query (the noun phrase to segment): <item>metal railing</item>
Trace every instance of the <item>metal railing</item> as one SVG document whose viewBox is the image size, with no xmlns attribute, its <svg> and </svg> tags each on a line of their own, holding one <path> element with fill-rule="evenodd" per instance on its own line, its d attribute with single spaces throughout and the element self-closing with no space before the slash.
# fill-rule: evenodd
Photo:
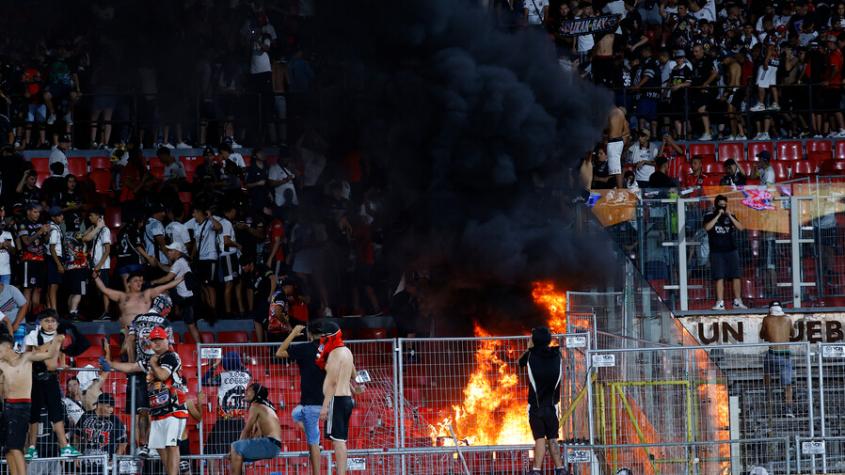
<svg viewBox="0 0 845 475">
<path fill-rule="evenodd" d="M 841 245 L 845 234 L 845 222 L 839 218 L 844 211 L 845 183 L 840 177 L 816 177 L 811 181 L 781 183 L 768 187 L 705 187 L 697 192 L 658 199 L 645 198 L 631 203 L 626 218 L 608 227 L 610 234 L 665 303 L 674 311 L 709 310 L 717 301 L 711 271 L 711 251 L 703 218 L 713 210 L 713 199 L 720 193 L 728 198 L 728 208 L 747 229 L 735 232 L 734 239 L 740 262 L 740 294 L 734 295 L 731 279 L 726 279 L 724 286 L 724 305 L 730 310 L 734 297 L 740 297 L 748 307 L 766 305 L 773 299 L 798 307 L 845 306 L 845 248 Z"/>
</svg>

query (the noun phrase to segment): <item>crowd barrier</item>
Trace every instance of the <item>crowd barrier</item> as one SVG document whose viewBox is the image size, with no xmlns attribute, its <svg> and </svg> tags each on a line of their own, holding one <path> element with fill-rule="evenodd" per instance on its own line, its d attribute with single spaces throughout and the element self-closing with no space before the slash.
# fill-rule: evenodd
<svg viewBox="0 0 845 475">
<path fill-rule="evenodd" d="M 111 458 L 107 455 L 93 455 L 89 456 L 81 456 L 72 460 L 61 457 L 47 457 L 41 458 L 27 462 L 27 475 L 109 475 L 112 473 Z M 7 461 L 4 458 L 0 463 L 0 469 L 4 473 L 9 473 Z"/>
</svg>

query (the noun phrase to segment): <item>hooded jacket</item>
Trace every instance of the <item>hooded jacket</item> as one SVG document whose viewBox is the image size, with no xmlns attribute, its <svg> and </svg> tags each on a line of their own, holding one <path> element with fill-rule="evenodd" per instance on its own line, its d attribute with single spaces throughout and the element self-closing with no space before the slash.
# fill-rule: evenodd
<svg viewBox="0 0 845 475">
<path fill-rule="evenodd" d="M 552 407 L 560 403 L 560 388 L 562 377 L 562 361 L 560 349 L 556 347 L 533 347 L 520 358 L 519 363 L 520 367 L 527 367 L 529 382 L 529 388 L 528 401 L 530 409 L 534 410 L 543 407 Z"/>
</svg>

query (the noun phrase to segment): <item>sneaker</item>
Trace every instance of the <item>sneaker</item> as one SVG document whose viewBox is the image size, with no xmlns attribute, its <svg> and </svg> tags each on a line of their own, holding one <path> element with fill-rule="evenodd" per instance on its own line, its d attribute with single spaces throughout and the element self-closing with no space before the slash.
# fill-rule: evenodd
<svg viewBox="0 0 845 475">
<path fill-rule="evenodd" d="M 178 143 L 177 142 L 176 147 L 178 149 L 191 149 L 192 147 L 192 146 L 182 141 Z"/>
<path fill-rule="evenodd" d="M 759 103 L 749 109 L 752 112 L 761 112 L 766 110 L 766 106 L 762 103 Z"/>
<path fill-rule="evenodd" d="M 712 308 L 712 310 L 725 310 L 725 306 L 724 301 L 720 300 L 716 302 L 716 303 Z"/>
<path fill-rule="evenodd" d="M 48 118 L 47 119 L 47 123 L 48 125 L 52 125 L 56 122 L 57 118 L 55 114 L 50 114 Z"/>
<path fill-rule="evenodd" d="M 148 447 L 145 445 L 141 445 L 141 446 L 137 448 L 137 456 L 142 458 L 146 458 L 149 457 L 150 452 Z"/>
<path fill-rule="evenodd" d="M 37 450 L 34 446 L 30 446 L 27 450 L 24 456 L 25 460 L 29 461 L 30 460 L 38 459 L 39 455 Z"/>
<path fill-rule="evenodd" d="M 752 140 L 762 140 L 763 133 L 759 133 L 755 136 L 754 136 Z"/>
<path fill-rule="evenodd" d="M 327 306 L 327 308 L 326 306 L 323 313 L 323 317 L 332 317 L 333 315 L 331 308 Z"/>
<path fill-rule="evenodd" d="M 108 312 L 104 312 L 98 319 L 102 321 L 108 321 L 112 320 L 111 316 Z"/>
<path fill-rule="evenodd" d="M 836 135 L 837 138 L 841 138 L 845 137 L 845 129 L 840 129 Z"/>
<path fill-rule="evenodd" d="M 795 418 L 794 409 L 793 405 L 786 405 L 785 408 L 785 416 L 789 418 Z"/>
<path fill-rule="evenodd" d="M 76 448 L 71 445 L 67 445 L 61 449 L 60 454 L 61 457 L 77 457 L 81 455 L 81 454 Z"/>
<path fill-rule="evenodd" d="M 710 133 L 704 133 L 697 139 L 700 141 L 708 141 L 712 140 L 712 137 Z"/>
<path fill-rule="evenodd" d="M 736 136 L 736 140 L 740 140 L 742 141 L 747 140 L 747 136 L 743 134 Z"/>
<path fill-rule="evenodd" d="M 535 469 L 531 469 L 528 473 L 528 475 L 542 475 L 542 471 L 543 470 L 534 468 Z"/>
<path fill-rule="evenodd" d="M 733 308 L 738 309 L 747 309 L 748 307 L 743 303 L 741 299 L 734 299 L 733 302 Z"/>
<path fill-rule="evenodd" d="M 733 135 L 729 135 L 725 137 L 724 140 L 729 141 L 734 141 L 738 139 Z"/>
<path fill-rule="evenodd" d="M 242 145 L 238 144 L 233 138 L 231 144 L 232 149 L 238 149 L 243 148 Z"/>
<path fill-rule="evenodd" d="M 69 112 L 65 114 L 64 119 L 65 123 L 69 126 L 72 126 L 74 122 L 73 123 L 73 118 L 71 113 Z"/>
<path fill-rule="evenodd" d="M 775 102 L 768 107 L 768 110 L 777 111 L 781 110 L 780 109 L 779 104 Z"/>
<path fill-rule="evenodd" d="M 168 149 L 172 149 L 171 150 L 175 148 L 173 145 L 167 142 L 165 142 L 160 145 L 163 147 Z"/>
<path fill-rule="evenodd" d="M 764 132 L 759 134 L 758 133 L 758 137 L 754 139 L 756 140 L 770 140 L 770 136 L 768 133 Z"/>
</svg>

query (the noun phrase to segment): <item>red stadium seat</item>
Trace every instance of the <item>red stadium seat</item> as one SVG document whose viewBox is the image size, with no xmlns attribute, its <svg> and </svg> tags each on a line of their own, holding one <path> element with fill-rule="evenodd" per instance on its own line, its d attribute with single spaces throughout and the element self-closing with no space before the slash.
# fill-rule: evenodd
<svg viewBox="0 0 845 475">
<path fill-rule="evenodd" d="M 88 173 L 88 166 L 85 157 L 68 157 L 68 173 L 72 174 L 78 178 L 84 178 Z"/>
<path fill-rule="evenodd" d="M 834 152 L 834 158 L 837 159 L 841 160 L 845 159 L 845 141 L 838 141 L 835 143 Z"/>
<path fill-rule="evenodd" d="M 708 157 L 712 157 L 714 160 L 716 156 L 716 151 L 715 144 L 711 143 L 695 143 L 689 145 L 689 157 L 691 158 L 697 155 L 699 155 L 706 159 Z"/>
<path fill-rule="evenodd" d="M 183 156 L 179 158 L 185 169 L 187 181 L 192 183 L 195 172 L 198 166 L 204 162 L 204 157 L 200 156 Z"/>
<path fill-rule="evenodd" d="M 216 343 L 216 338 L 213 332 L 200 332 L 202 343 Z M 183 342 L 186 344 L 195 344 L 196 342 L 190 332 L 186 332 L 185 337 Z"/>
<path fill-rule="evenodd" d="M 833 145 L 831 141 L 826 139 L 813 139 L 806 142 L 806 147 L 808 152 L 815 151 L 833 151 Z"/>
<path fill-rule="evenodd" d="M 100 156 L 95 157 L 91 157 L 89 164 L 92 170 L 96 169 L 100 169 L 111 170 L 112 164 L 110 157 Z"/>
<path fill-rule="evenodd" d="M 383 328 L 364 328 L 358 330 L 357 334 L 357 338 L 362 339 L 384 339 L 388 337 L 388 333 L 387 329 Z"/>
<path fill-rule="evenodd" d="M 776 145 L 776 152 L 774 156 L 775 160 L 788 161 L 802 160 L 803 156 L 803 149 L 801 141 L 779 141 Z M 749 144 L 749 151 L 751 147 Z"/>
<path fill-rule="evenodd" d="M 182 365 L 185 367 L 197 367 L 197 348 L 195 345 L 187 344 L 174 344 L 174 348 L 179 355 L 182 361 Z"/>
<path fill-rule="evenodd" d="M 720 183 L 722 176 L 720 175 L 709 175 L 704 178 L 704 186 L 718 186 Z"/>
<path fill-rule="evenodd" d="M 95 187 L 96 193 L 112 193 L 112 176 L 111 172 L 106 170 L 100 169 L 96 169 L 91 172 L 89 176 Z"/>
<path fill-rule="evenodd" d="M 748 142 L 747 159 L 749 161 L 758 161 L 757 155 L 764 150 L 769 152 L 771 159 L 775 159 L 774 151 L 774 147 L 772 142 L 759 142 L 756 141 L 752 142 Z"/>
<path fill-rule="evenodd" d="M 162 180 L 164 176 L 164 169 L 165 167 L 161 161 L 158 157 L 154 157 L 149 160 L 148 165 L 149 165 L 150 173 L 157 179 Z"/>
<path fill-rule="evenodd" d="M 246 343 L 250 341 L 248 332 L 238 331 L 224 331 L 219 333 L 218 334 L 217 341 L 221 343 Z"/>
<path fill-rule="evenodd" d="M 30 161 L 35 171 L 38 174 L 37 181 L 38 186 L 41 186 L 43 182 L 46 178 L 50 176 L 49 163 L 49 157 L 33 157 Z"/>
<path fill-rule="evenodd" d="M 771 164 L 775 172 L 776 180 L 779 181 L 788 180 L 791 174 L 790 163 L 779 161 L 772 161 Z"/>
<path fill-rule="evenodd" d="M 702 168 L 704 173 L 708 175 L 719 174 L 723 173 L 724 169 L 723 165 L 717 162 L 714 156 L 712 159 L 702 160 Z"/>
<path fill-rule="evenodd" d="M 742 142 L 726 142 L 718 144 L 718 161 L 723 162 L 729 159 L 733 159 L 737 161 L 745 160 L 744 147 Z"/>
<path fill-rule="evenodd" d="M 820 173 L 837 175 L 844 171 L 845 171 L 845 160 L 826 160 L 820 164 Z"/>
<path fill-rule="evenodd" d="M 755 164 L 751 162 L 743 161 L 741 162 L 737 162 L 739 169 L 748 177 L 749 181 L 752 179 L 756 179 L 757 174 L 756 171 L 757 168 Z M 751 182 L 747 184 L 752 184 Z"/>
<path fill-rule="evenodd" d="M 809 176 L 817 174 L 817 163 L 809 161 L 796 161 L 793 165 L 793 177 Z"/>
<path fill-rule="evenodd" d="M 817 150 L 815 151 L 808 151 L 807 154 L 808 161 L 814 162 L 818 164 L 826 160 L 833 159 L 831 150 Z"/>
<path fill-rule="evenodd" d="M 104 220 L 106 225 L 110 228 L 118 228 L 122 225 L 121 212 L 120 207 L 116 206 L 109 206 L 105 208 L 105 213 Z M 112 241 L 113 243 L 116 241 Z"/>
</svg>

